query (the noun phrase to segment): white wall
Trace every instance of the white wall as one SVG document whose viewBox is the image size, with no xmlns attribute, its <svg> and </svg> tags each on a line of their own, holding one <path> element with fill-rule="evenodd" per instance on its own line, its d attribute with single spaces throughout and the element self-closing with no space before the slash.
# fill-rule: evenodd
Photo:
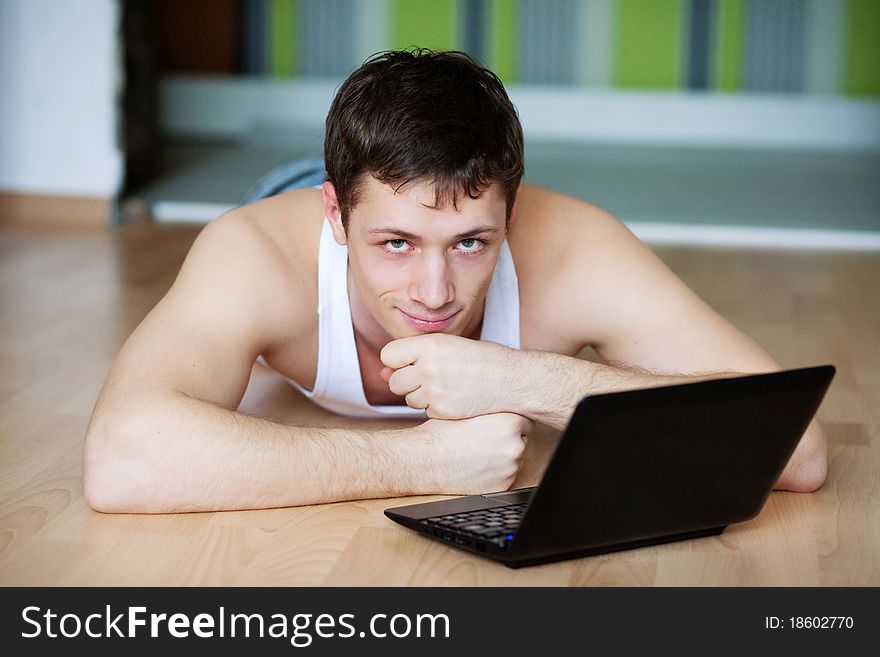
<svg viewBox="0 0 880 657">
<path fill-rule="evenodd" d="M 116 0 L 0 0 L 0 190 L 25 193 L 110 197 L 116 193 L 122 181 L 123 159 L 117 140 L 117 85 L 121 80 L 117 51 L 119 12 Z"/>
</svg>

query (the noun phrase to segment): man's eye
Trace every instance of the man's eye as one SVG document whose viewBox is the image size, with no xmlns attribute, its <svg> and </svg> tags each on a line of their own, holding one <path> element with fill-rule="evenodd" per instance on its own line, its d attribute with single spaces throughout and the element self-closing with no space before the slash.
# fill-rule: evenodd
<svg viewBox="0 0 880 657">
<path fill-rule="evenodd" d="M 394 251 L 400 251 L 404 250 L 407 245 L 406 240 L 400 239 L 393 239 L 395 240 L 390 240 L 385 243 L 390 247 L 390 249 Z"/>
<path fill-rule="evenodd" d="M 481 241 L 475 238 L 467 238 L 460 241 L 459 243 L 461 250 L 466 251 L 477 251 L 481 247 L 482 243 Z"/>
</svg>

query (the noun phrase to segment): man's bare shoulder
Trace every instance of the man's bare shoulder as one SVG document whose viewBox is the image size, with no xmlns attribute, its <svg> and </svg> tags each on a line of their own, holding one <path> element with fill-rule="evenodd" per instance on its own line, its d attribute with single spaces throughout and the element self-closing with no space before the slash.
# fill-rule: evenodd
<svg viewBox="0 0 880 657">
<path fill-rule="evenodd" d="M 558 258 L 561 250 L 584 253 L 584 244 L 572 239 L 578 237 L 582 238 L 592 235 L 602 239 L 619 238 L 626 230 L 611 213 L 591 203 L 535 185 L 523 184 L 518 195 L 515 218 L 511 225 L 508 238 L 512 249 L 519 253 L 519 259 L 539 264 L 543 257 Z"/>
<path fill-rule="evenodd" d="M 317 296 L 317 252 L 323 214 L 319 193 L 314 190 L 295 190 L 231 210 L 212 222 L 200 233 L 183 266 L 191 270 L 187 278 L 209 282 L 219 271 L 234 270 L 237 287 L 247 287 L 251 310 L 262 309 L 260 314 L 265 318 L 264 328 L 272 336 L 271 341 L 276 342 L 301 332 L 309 332 Z"/>
<path fill-rule="evenodd" d="M 613 289 L 625 263 L 653 257 L 650 251 L 611 213 L 588 202 L 547 189 L 523 184 L 518 197 L 516 216 L 511 226 L 508 238 L 516 266 L 524 315 L 523 336 L 534 336 L 534 347 L 559 351 L 576 351 L 591 340 L 591 323 L 597 315 L 596 307 L 587 307 L 605 297 L 608 290 Z M 549 316 L 557 317 L 552 329 L 541 318 Z M 561 335 L 548 335 L 551 330 L 559 331 Z"/>
<path fill-rule="evenodd" d="M 317 249 L 323 221 L 323 209 L 320 190 L 311 189 L 297 189 L 264 199 L 238 208 L 228 213 L 223 217 L 232 217 L 260 235 L 265 246 L 271 249 L 282 264 L 316 271 Z"/>
<path fill-rule="evenodd" d="M 742 338 L 674 274 L 657 255 L 611 214 L 584 202 L 540 188 L 528 188 L 521 200 L 519 233 L 510 239 L 520 281 L 523 340 L 530 339 L 530 348 L 574 352 L 590 344 L 609 362 L 625 362 L 672 371 L 694 371 L 712 362 L 713 354 L 703 353 L 698 359 L 696 345 L 740 342 Z"/>
</svg>

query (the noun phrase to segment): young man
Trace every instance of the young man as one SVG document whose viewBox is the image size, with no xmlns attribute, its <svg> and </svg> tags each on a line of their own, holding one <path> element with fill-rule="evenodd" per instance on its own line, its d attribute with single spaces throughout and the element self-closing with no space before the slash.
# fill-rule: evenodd
<svg viewBox="0 0 880 657">
<path fill-rule="evenodd" d="M 524 141 L 517 115 L 497 77 L 463 54 L 419 52 L 387 52 L 365 63 L 341 86 L 328 115 L 324 150 L 328 179 L 321 188 L 291 191 L 244 206 L 216 219 L 198 236 L 172 288 L 126 341 L 98 400 L 85 442 L 85 492 L 92 507 L 104 512 L 162 512 L 273 507 L 372 497 L 435 493 L 466 494 L 507 489 L 513 482 L 533 420 L 561 429 L 585 394 L 682 382 L 717 374 L 777 370 L 772 359 L 689 290 L 613 216 L 587 203 L 521 183 Z M 352 429 L 294 427 L 236 413 L 258 357 L 328 410 L 357 417 L 406 416 L 426 419 L 415 427 L 381 431 L 366 421 Z M 776 487 L 805 492 L 821 486 L 826 472 L 826 444 L 819 427 L 813 422 Z M 587 345 L 593 346 L 607 366 L 574 358 Z"/>
</svg>

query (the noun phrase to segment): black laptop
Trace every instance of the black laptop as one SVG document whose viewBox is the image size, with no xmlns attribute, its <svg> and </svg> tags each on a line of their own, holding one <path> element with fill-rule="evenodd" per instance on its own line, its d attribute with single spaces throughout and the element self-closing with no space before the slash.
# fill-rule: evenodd
<svg viewBox="0 0 880 657">
<path fill-rule="evenodd" d="M 434 538 L 514 567 L 518 567 L 718 534 L 728 526 L 757 516 L 819 406 L 836 370 L 832 365 L 587 396 L 578 405 L 551 458 L 538 487 L 386 509 L 385 514 L 394 521 Z"/>
</svg>

